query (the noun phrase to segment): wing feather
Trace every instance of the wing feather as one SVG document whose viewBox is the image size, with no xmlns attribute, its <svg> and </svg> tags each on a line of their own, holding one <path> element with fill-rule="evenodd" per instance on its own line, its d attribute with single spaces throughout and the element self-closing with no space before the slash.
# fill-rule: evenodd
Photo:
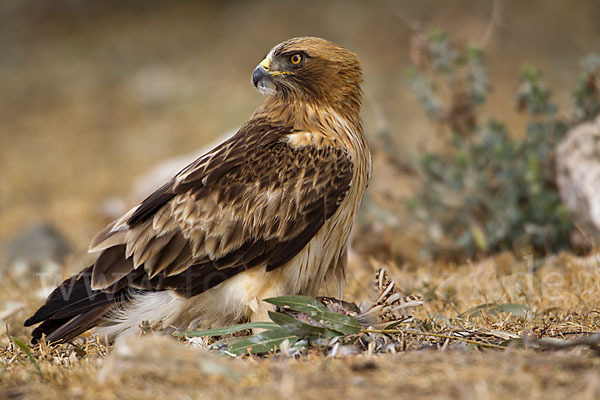
<svg viewBox="0 0 600 400">
<path fill-rule="evenodd" d="M 145 266 L 146 270 L 153 271 L 150 278 L 152 278 L 167 268 L 181 253 L 183 248 L 186 244 L 186 240 L 179 231 L 172 236 L 170 240 L 162 249 L 160 253 L 155 257 L 151 258 L 147 261 Z"/>
<path fill-rule="evenodd" d="M 345 150 L 331 146 L 318 147 L 291 147 L 284 136 L 294 131 L 288 127 L 274 126 L 265 120 L 258 120 L 253 125 L 243 127 L 236 135 L 211 152 L 194 162 L 129 213 L 124 231 L 122 218 L 109 226 L 93 241 L 94 249 L 102 251 L 95 264 L 92 276 L 92 288 L 103 290 L 115 283 L 114 279 L 101 279 L 102 274 L 126 279 L 128 265 L 131 273 L 140 266 L 144 266 L 144 276 L 135 275 L 132 286 L 144 290 L 172 289 L 185 296 L 197 294 L 246 269 L 262 265 L 270 271 L 286 263 L 302 249 L 334 213 L 345 196 L 351 184 L 353 168 L 352 160 Z"/>
</svg>

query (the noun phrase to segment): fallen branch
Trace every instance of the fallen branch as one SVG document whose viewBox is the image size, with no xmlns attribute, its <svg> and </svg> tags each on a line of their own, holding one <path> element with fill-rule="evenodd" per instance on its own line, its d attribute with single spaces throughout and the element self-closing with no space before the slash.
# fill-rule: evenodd
<svg viewBox="0 0 600 400">
<path fill-rule="evenodd" d="M 538 338 L 534 336 L 530 336 L 525 334 L 523 336 L 523 344 L 525 348 L 537 346 L 544 350 L 563 350 L 583 346 L 588 347 L 600 355 L 600 333 L 596 333 L 591 335 L 570 339 L 546 338 Z"/>
<path fill-rule="evenodd" d="M 402 334 L 400 333 L 422 336 L 436 337 L 441 338 L 460 341 L 470 344 L 476 345 L 482 347 L 504 350 L 507 348 L 499 345 L 468 339 L 461 337 L 454 336 L 436 333 L 421 332 L 417 331 L 409 330 L 402 331 L 390 329 L 385 329 L 383 330 L 363 330 L 360 332 L 367 333 L 394 334 Z"/>
</svg>

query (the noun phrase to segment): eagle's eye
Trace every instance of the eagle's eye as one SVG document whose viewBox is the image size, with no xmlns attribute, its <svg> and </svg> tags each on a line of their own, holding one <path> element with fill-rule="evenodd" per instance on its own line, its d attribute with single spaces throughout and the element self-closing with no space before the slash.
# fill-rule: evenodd
<svg viewBox="0 0 600 400">
<path fill-rule="evenodd" d="M 291 64 L 296 65 L 300 64 L 302 62 L 303 58 L 302 54 L 296 53 L 290 56 L 290 60 Z"/>
</svg>

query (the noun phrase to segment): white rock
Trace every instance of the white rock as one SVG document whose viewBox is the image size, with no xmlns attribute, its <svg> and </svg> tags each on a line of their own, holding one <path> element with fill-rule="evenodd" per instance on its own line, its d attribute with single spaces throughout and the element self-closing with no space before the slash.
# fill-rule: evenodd
<svg viewBox="0 0 600 400">
<path fill-rule="evenodd" d="M 595 121 L 581 124 L 571 129 L 557 147 L 556 161 L 557 165 L 557 181 L 560 197 L 570 212 L 576 224 L 597 243 L 600 238 L 600 115 Z"/>
</svg>

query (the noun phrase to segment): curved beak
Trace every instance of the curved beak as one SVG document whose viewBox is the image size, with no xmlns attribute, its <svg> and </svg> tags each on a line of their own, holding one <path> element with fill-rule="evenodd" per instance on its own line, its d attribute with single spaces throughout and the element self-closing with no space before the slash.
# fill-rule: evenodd
<svg viewBox="0 0 600 400">
<path fill-rule="evenodd" d="M 252 79 L 253 84 L 257 89 L 262 80 L 270 80 L 270 76 L 269 72 L 259 65 L 259 67 L 258 65 L 254 71 L 253 70 Z"/>
<path fill-rule="evenodd" d="M 252 76 L 252 80 L 253 84 L 260 93 L 265 94 L 272 94 L 275 90 L 275 86 L 272 80 L 272 75 L 273 75 L 270 71 L 271 68 L 269 55 L 254 69 Z"/>
</svg>

